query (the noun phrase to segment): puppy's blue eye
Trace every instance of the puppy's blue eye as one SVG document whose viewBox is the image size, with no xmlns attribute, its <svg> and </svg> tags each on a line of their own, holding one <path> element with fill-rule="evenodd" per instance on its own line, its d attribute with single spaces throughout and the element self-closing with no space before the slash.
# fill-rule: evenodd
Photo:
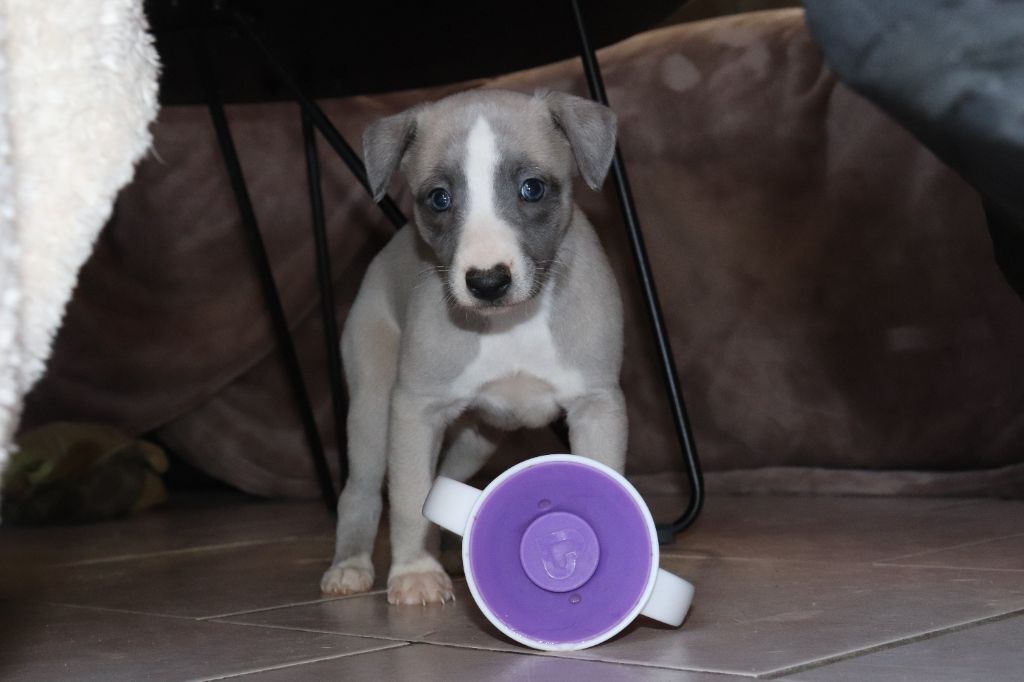
<svg viewBox="0 0 1024 682">
<path fill-rule="evenodd" d="M 543 198 L 545 191 L 545 185 L 540 179 L 534 178 L 529 178 L 523 182 L 520 188 L 520 195 L 522 199 L 528 202 L 536 202 Z"/>
<path fill-rule="evenodd" d="M 441 188 L 436 188 L 430 192 L 428 198 L 430 206 L 435 212 L 442 212 L 447 211 L 450 207 L 452 202 L 452 198 L 449 192 Z"/>
</svg>

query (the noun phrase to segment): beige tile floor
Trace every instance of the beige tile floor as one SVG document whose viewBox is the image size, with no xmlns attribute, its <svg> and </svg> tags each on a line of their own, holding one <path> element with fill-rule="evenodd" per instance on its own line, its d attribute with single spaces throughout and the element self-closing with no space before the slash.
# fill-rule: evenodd
<svg viewBox="0 0 1024 682">
<path fill-rule="evenodd" d="M 659 680 L 704 681 L 770 678 L 793 680 L 1023 680 L 1024 671 L 1024 503 L 1011 501 L 788 497 L 711 497 L 697 526 L 664 551 L 664 563 L 696 584 L 696 601 L 687 622 L 678 630 L 640 621 L 609 642 L 587 651 L 555 655 L 534 653 L 502 637 L 475 609 L 463 580 L 456 581 L 457 602 L 445 607 L 391 608 L 381 592 L 327 601 L 319 596 L 316 583 L 331 554 L 331 524 L 315 503 L 263 503 L 225 493 L 181 494 L 170 505 L 132 519 L 90 526 L 41 529 L 0 528 L 0 680 L 199 680 L 235 677 L 274 680 Z M 671 500 L 651 499 L 652 506 L 661 516 L 670 512 Z M 375 559 L 385 566 L 386 545 L 381 542 Z"/>
</svg>

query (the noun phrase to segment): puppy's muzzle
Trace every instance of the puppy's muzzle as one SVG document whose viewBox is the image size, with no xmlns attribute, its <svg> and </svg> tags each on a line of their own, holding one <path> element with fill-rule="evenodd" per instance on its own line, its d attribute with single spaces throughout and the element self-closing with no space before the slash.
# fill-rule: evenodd
<svg viewBox="0 0 1024 682">
<path fill-rule="evenodd" d="M 511 273 L 507 265 L 500 264 L 486 270 L 476 269 L 469 269 L 465 275 L 467 289 L 477 299 L 488 302 L 494 302 L 505 294 L 510 288 L 512 281 Z"/>
</svg>

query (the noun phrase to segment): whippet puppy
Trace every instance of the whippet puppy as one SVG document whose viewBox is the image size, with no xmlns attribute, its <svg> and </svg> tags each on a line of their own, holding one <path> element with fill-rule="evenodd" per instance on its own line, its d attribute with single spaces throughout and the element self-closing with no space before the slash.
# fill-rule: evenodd
<svg viewBox="0 0 1024 682">
<path fill-rule="evenodd" d="M 350 474 L 338 504 L 336 555 L 320 586 L 326 594 L 347 594 L 369 590 L 375 577 L 371 553 L 382 507 L 382 485 L 387 473 L 392 560 L 388 581 L 388 601 L 394 604 L 442 603 L 452 597 L 452 583 L 438 562 L 439 536 L 420 511 L 436 473 L 463 481 L 477 472 L 496 447 L 500 432 L 521 427 L 542 427 L 564 414 L 568 422 L 572 453 L 589 457 L 622 471 L 627 441 L 627 417 L 619 380 L 623 348 L 622 305 L 615 279 L 595 232 L 573 200 L 572 187 L 575 171 L 595 191 L 602 184 L 614 154 L 616 118 L 611 109 L 586 99 L 559 93 L 529 95 L 497 90 L 475 90 L 419 106 L 371 124 L 363 138 L 367 176 L 376 200 L 382 198 L 394 173 L 400 169 L 414 199 L 414 222 L 401 228 L 370 265 L 344 327 L 341 350 L 351 400 L 347 421 Z"/>
</svg>

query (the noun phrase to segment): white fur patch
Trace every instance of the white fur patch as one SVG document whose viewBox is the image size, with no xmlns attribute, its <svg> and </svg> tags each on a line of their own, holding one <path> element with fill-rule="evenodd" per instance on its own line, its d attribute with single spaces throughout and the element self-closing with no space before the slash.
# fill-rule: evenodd
<svg viewBox="0 0 1024 682">
<path fill-rule="evenodd" d="M 494 133 L 485 118 L 479 117 L 471 129 L 467 139 L 467 151 L 464 168 L 467 181 L 467 215 L 453 261 L 456 286 L 455 293 L 461 304 L 472 305 L 475 301 L 465 286 L 465 273 L 471 269 L 487 270 L 499 264 L 508 265 L 513 281 L 510 291 L 510 298 L 516 298 L 525 286 L 523 258 L 515 230 L 505 221 L 498 216 L 495 205 L 494 186 L 495 171 L 500 160 Z"/>
<path fill-rule="evenodd" d="M 496 424 L 508 429 L 518 425 L 534 427 L 545 424 L 555 417 L 560 407 L 584 392 L 586 384 L 578 371 L 566 367 L 558 355 L 551 329 L 550 317 L 551 313 L 550 290 L 545 289 L 540 295 L 539 305 L 531 317 L 500 331 L 492 331 L 481 334 L 478 354 L 466 367 L 452 385 L 452 394 L 493 417 Z"/>
</svg>

